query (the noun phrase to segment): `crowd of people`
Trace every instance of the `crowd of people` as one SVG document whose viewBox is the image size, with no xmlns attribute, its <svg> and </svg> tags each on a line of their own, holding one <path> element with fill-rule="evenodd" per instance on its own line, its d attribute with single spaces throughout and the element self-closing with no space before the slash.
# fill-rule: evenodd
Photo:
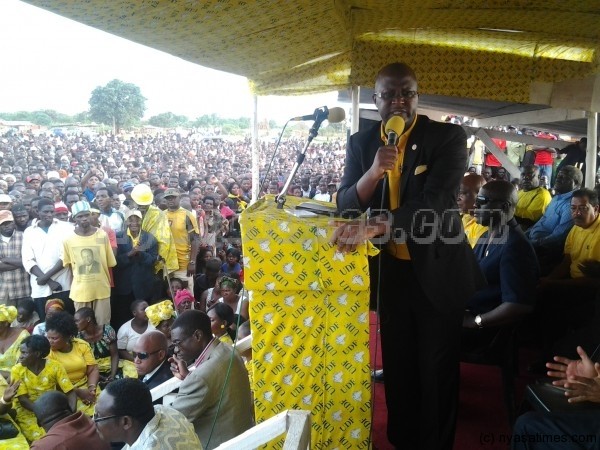
<svg viewBox="0 0 600 450">
<path fill-rule="evenodd" d="M 238 217 L 251 203 L 250 142 L 194 141 L 178 135 L 72 137 L 9 133 L 0 139 L 0 419 L 0 438 L 16 448 L 51 448 L 59 439 L 74 447 L 107 448 L 117 442 L 128 448 L 159 448 L 170 439 L 184 440 L 193 448 L 214 448 L 253 425 L 251 355 L 239 356 L 231 347 L 237 338 L 249 334 L 249 300 L 243 284 L 244 272 Z M 382 145 L 381 125 L 352 137 L 344 165 L 342 141 L 314 144 L 287 194 L 335 203 L 342 212 L 381 208 L 381 179 L 389 172 L 391 224 L 382 215 L 369 218 L 370 227 L 340 226 L 333 237 L 342 252 L 390 227 L 414 230 L 417 212 L 429 208 L 444 217 L 443 238 L 451 241 L 463 229 L 468 240 L 453 246 L 417 244 L 417 239 L 392 240 L 385 245 L 381 269 L 381 322 L 385 377 L 389 440 L 398 445 L 412 432 L 416 447 L 450 448 L 453 436 L 460 346 L 480 347 L 494 338 L 499 329 L 535 315 L 543 358 L 549 358 L 559 339 L 592 316 L 600 278 L 600 230 L 598 191 L 582 188 L 582 140 L 563 150 L 566 156 L 558 165 L 536 158 L 543 150 L 498 141 L 522 171 L 519 180 L 509 180 L 506 169 L 489 158 L 477 159 L 478 143 L 468 151 L 466 137 L 458 125 L 437 123 L 416 114 L 417 91 L 415 74 L 405 65 L 391 65 L 379 73 L 374 100 L 384 120 L 401 113 L 394 106 L 403 103 L 408 120 L 397 147 Z M 275 145 L 262 143 L 260 149 L 260 195 L 279 194 L 303 141 L 284 141 L 270 165 Z M 171 406 L 153 404 L 150 390 L 175 376 L 183 382 Z M 549 366 L 567 387 L 565 373 L 599 380 L 586 363 L 585 371 L 560 369 L 572 363 L 564 358 Z M 426 383 L 432 391 L 414 389 L 408 401 L 423 411 L 419 418 L 399 400 L 405 387 Z M 419 353 L 436 355 L 410 374 L 402 367 L 417 348 Z M 395 302 L 399 277 L 407 291 L 410 302 Z M 399 166 L 398 155 L 424 146 L 433 150 L 409 153 Z M 423 327 L 437 331 L 421 341 Z M 420 141 L 429 133 L 441 140 Z"/>
</svg>

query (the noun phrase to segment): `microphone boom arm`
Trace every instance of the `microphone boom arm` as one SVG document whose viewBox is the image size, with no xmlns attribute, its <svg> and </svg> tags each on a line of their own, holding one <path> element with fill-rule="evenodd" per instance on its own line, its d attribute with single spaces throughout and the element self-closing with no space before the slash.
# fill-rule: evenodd
<svg viewBox="0 0 600 450">
<path fill-rule="evenodd" d="M 309 135 L 305 144 L 302 150 L 298 155 L 295 163 L 280 193 L 276 196 L 275 200 L 277 204 L 277 209 L 282 209 L 285 204 L 288 189 L 300 166 L 304 161 L 306 152 L 313 140 L 318 135 L 318 131 L 323 121 L 327 119 L 329 111 L 327 106 L 315 110 L 315 120 L 312 127 L 309 131 Z"/>
</svg>

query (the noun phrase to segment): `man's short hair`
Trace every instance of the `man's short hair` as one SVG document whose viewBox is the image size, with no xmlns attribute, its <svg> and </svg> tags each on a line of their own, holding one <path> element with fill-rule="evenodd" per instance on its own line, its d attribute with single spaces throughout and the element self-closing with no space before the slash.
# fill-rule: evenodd
<svg viewBox="0 0 600 450">
<path fill-rule="evenodd" d="M 41 210 L 43 207 L 48 206 L 52 206 L 54 209 L 54 203 L 52 200 L 45 198 L 41 198 L 38 203 L 38 210 Z"/>
<path fill-rule="evenodd" d="M 575 190 L 572 195 L 573 198 L 582 198 L 587 197 L 589 204 L 595 207 L 599 205 L 599 200 L 598 193 L 594 190 L 586 188 L 580 188 L 582 189 Z"/>
<path fill-rule="evenodd" d="M 199 329 L 205 336 L 212 336 L 211 327 L 211 321 L 207 314 L 198 310 L 186 310 L 175 320 L 171 328 L 173 330 L 177 328 L 182 328 L 186 334 L 190 335 Z"/>
<path fill-rule="evenodd" d="M 111 415 L 122 416 L 129 416 L 145 425 L 154 417 L 154 409 L 149 388 L 141 381 L 134 378 L 124 378 L 113 381 L 106 386 L 105 392 L 113 398 L 113 405 L 111 409 Z"/>
<path fill-rule="evenodd" d="M 576 185 L 580 187 L 583 182 L 583 175 L 582 171 L 578 168 L 574 166 L 570 165 L 569 165 L 562 167 L 559 172 L 563 172 L 568 175 L 572 177 Z"/>
</svg>

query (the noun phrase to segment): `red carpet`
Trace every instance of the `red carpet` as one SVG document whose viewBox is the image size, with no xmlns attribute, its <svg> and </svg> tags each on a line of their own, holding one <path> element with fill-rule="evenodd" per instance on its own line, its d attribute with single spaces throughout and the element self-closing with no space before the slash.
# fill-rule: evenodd
<svg viewBox="0 0 600 450">
<path fill-rule="evenodd" d="M 504 404 L 500 368 L 462 363 L 461 368 L 461 381 L 458 423 L 454 450 L 484 450 L 507 449 L 510 436 L 506 409 Z M 387 414 L 383 384 L 375 382 L 374 397 L 373 445 L 376 450 L 389 450 L 393 448 L 386 439 L 386 418 Z M 371 312 L 371 355 L 372 367 L 381 368 L 380 344 L 374 340 L 379 337 L 377 331 L 375 314 Z M 520 403 L 524 386 L 534 378 L 520 376 L 517 380 L 517 408 Z M 376 344 L 378 354 L 374 355 Z"/>
</svg>

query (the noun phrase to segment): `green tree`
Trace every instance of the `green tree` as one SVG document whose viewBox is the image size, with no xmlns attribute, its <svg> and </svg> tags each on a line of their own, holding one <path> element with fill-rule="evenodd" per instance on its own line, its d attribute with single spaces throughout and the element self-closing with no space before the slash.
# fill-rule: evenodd
<svg viewBox="0 0 600 450">
<path fill-rule="evenodd" d="M 153 126 L 165 128 L 172 128 L 183 125 L 187 124 L 188 120 L 186 116 L 181 115 L 177 115 L 171 112 L 163 113 L 151 117 L 148 121 L 149 124 Z"/>
<path fill-rule="evenodd" d="M 140 121 L 146 108 L 145 106 L 146 98 L 142 95 L 139 86 L 116 79 L 111 81 L 104 87 L 99 86 L 93 90 L 89 101 L 90 107 L 90 115 L 92 120 L 113 126 L 114 133 L 118 133 L 122 128 L 130 126 Z"/>
</svg>

